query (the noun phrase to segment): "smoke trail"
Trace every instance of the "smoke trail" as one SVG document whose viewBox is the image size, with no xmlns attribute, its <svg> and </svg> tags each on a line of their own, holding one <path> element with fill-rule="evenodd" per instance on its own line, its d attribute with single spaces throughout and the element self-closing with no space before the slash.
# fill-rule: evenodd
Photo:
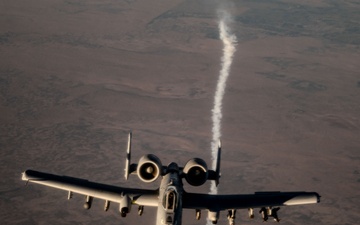
<svg viewBox="0 0 360 225">
<path fill-rule="evenodd" d="M 212 152 L 212 160 L 213 168 L 215 168 L 217 155 L 217 148 L 221 135 L 222 104 L 222 100 L 225 92 L 226 82 L 229 75 L 231 63 L 232 63 L 233 56 L 237 48 L 235 48 L 237 40 L 235 35 L 231 33 L 230 29 L 227 24 L 230 22 L 230 15 L 225 11 L 221 11 L 219 14 L 219 22 L 218 26 L 221 39 L 223 43 L 223 54 L 221 60 L 221 69 L 220 71 L 214 98 L 214 106 L 212 110 L 212 119 L 213 123 L 212 132 L 213 134 L 211 146 Z M 217 194 L 217 187 L 215 186 L 215 182 L 211 182 L 210 193 L 213 194 Z"/>
</svg>

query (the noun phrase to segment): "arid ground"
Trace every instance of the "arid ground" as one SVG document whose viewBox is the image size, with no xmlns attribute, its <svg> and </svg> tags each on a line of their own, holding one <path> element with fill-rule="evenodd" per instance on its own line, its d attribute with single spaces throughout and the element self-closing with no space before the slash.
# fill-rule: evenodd
<svg viewBox="0 0 360 225">
<path fill-rule="evenodd" d="M 66 192 L 31 184 L 27 185 L 20 179 L 22 171 L 29 168 L 52 173 L 78 177 L 104 183 L 128 187 L 156 188 L 158 183 L 144 184 L 135 176 L 124 182 L 123 173 L 127 132 L 133 130 L 133 159 L 135 163 L 144 153 L 157 154 L 165 166 L 173 160 L 183 166 L 189 158 L 201 157 L 211 165 L 210 143 L 212 136 L 211 112 L 222 52 L 222 43 L 219 38 L 217 8 L 225 8 L 233 15 L 233 21 L 230 26 L 238 41 L 223 104 L 222 138 L 223 148 L 220 193 L 252 193 L 256 191 L 317 191 L 322 197 L 320 204 L 304 206 L 283 207 L 279 213 L 283 225 L 323 224 L 330 225 L 358 225 L 360 218 L 360 1 L 316 0 L 312 1 L 252 0 L 233 1 L 220 6 L 220 0 L 149 0 L 145 1 L 93 0 L 1 0 L 0 7 L 0 224 L 155 224 L 154 209 L 146 208 L 142 217 L 137 216 L 136 207 L 126 219 L 120 217 L 117 204 L 112 204 L 108 212 L 103 211 L 103 201 L 95 200 L 92 209 L 88 211 L 82 208 L 84 197 L 77 195 L 68 202 Z M 206 224 L 206 212 L 200 221 L 195 221 L 195 212 L 184 210 L 183 225 Z M 247 219 L 247 210 L 238 210 L 237 224 L 262 224 L 259 214 L 254 220 Z M 208 184 L 198 188 L 184 186 L 187 191 L 206 193 L 210 189 Z M 224 211 L 218 224 L 229 224 Z"/>
</svg>

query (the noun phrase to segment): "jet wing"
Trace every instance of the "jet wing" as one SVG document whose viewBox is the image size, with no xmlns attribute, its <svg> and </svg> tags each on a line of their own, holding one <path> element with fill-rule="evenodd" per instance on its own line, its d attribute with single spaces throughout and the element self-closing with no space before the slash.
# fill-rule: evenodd
<svg viewBox="0 0 360 225">
<path fill-rule="evenodd" d="M 40 172 L 32 170 L 27 170 L 22 173 L 22 180 L 47 186 L 68 191 L 69 193 L 69 198 L 71 197 L 71 193 L 76 193 L 88 196 L 90 197 L 102 199 L 107 201 L 112 202 L 122 203 L 125 195 L 131 202 L 131 204 L 135 204 L 143 206 L 151 206 L 158 207 L 158 190 L 149 190 L 139 189 L 125 188 L 92 182 L 87 180 L 72 177 L 55 175 L 47 173 Z"/>
<path fill-rule="evenodd" d="M 223 210 L 234 209 L 259 208 L 264 207 L 275 206 L 279 206 L 296 205 L 318 203 L 320 200 L 320 196 L 315 192 L 255 192 L 254 194 L 238 195 L 214 195 L 208 194 L 186 193 L 183 194 L 183 208 L 194 209 L 207 209 L 213 212 L 218 212 Z"/>
</svg>

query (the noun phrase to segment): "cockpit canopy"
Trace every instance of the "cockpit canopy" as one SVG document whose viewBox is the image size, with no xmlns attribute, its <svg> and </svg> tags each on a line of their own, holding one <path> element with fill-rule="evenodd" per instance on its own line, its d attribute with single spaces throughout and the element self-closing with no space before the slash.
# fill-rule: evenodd
<svg viewBox="0 0 360 225">
<path fill-rule="evenodd" d="M 169 188 L 165 191 L 167 192 L 164 194 L 163 202 L 163 206 L 165 209 L 165 210 L 173 212 L 177 207 L 178 201 L 178 195 L 175 189 L 173 188 Z"/>
</svg>

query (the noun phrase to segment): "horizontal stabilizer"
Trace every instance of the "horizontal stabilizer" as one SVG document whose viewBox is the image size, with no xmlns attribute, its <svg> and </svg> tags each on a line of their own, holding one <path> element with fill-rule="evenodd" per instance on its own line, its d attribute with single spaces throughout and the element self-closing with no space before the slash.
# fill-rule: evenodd
<svg viewBox="0 0 360 225">
<path fill-rule="evenodd" d="M 130 132 L 128 136 L 127 150 L 126 161 L 125 168 L 125 172 L 124 177 L 125 175 L 125 180 L 128 180 L 128 177 L 131 172 L 130 171 L 131 152 L 131 145 L 132 133 Z"/>
<path fill-rule="evenodd" d="M 215 183 L 217 187 L 219 184 L 219 180 L 221 176 L 220 170 L 221 154 L 221 142 L 219 139 L 218 151 L 216 164 L 216 168 L 215 173 L 216 171 L 216 176 Z"/>
<path fill-rule="evenodd" d="M 125 180 L 127 180 L 130 174 L 136 174 L 137 166 L 137 164 L 131 164 L 131 156 L 132 136 L 132 132 L 129 132 L 128 138 L 127 149 L 126 162 L 124 172 L 125 170 L 124 178 L 125 176 Z"/>
<path fill-rule="evenodd" d="M 218 148 L 216 163 L 215 170 L 211 170 L 207 171 L 209 172 L 208 180 L 214 180 L 217 187 L 219 184 L 219 180 L 221 176 L 220 170 L 221 154 L 221 141 L 219 141 Z"/>
</svg>

